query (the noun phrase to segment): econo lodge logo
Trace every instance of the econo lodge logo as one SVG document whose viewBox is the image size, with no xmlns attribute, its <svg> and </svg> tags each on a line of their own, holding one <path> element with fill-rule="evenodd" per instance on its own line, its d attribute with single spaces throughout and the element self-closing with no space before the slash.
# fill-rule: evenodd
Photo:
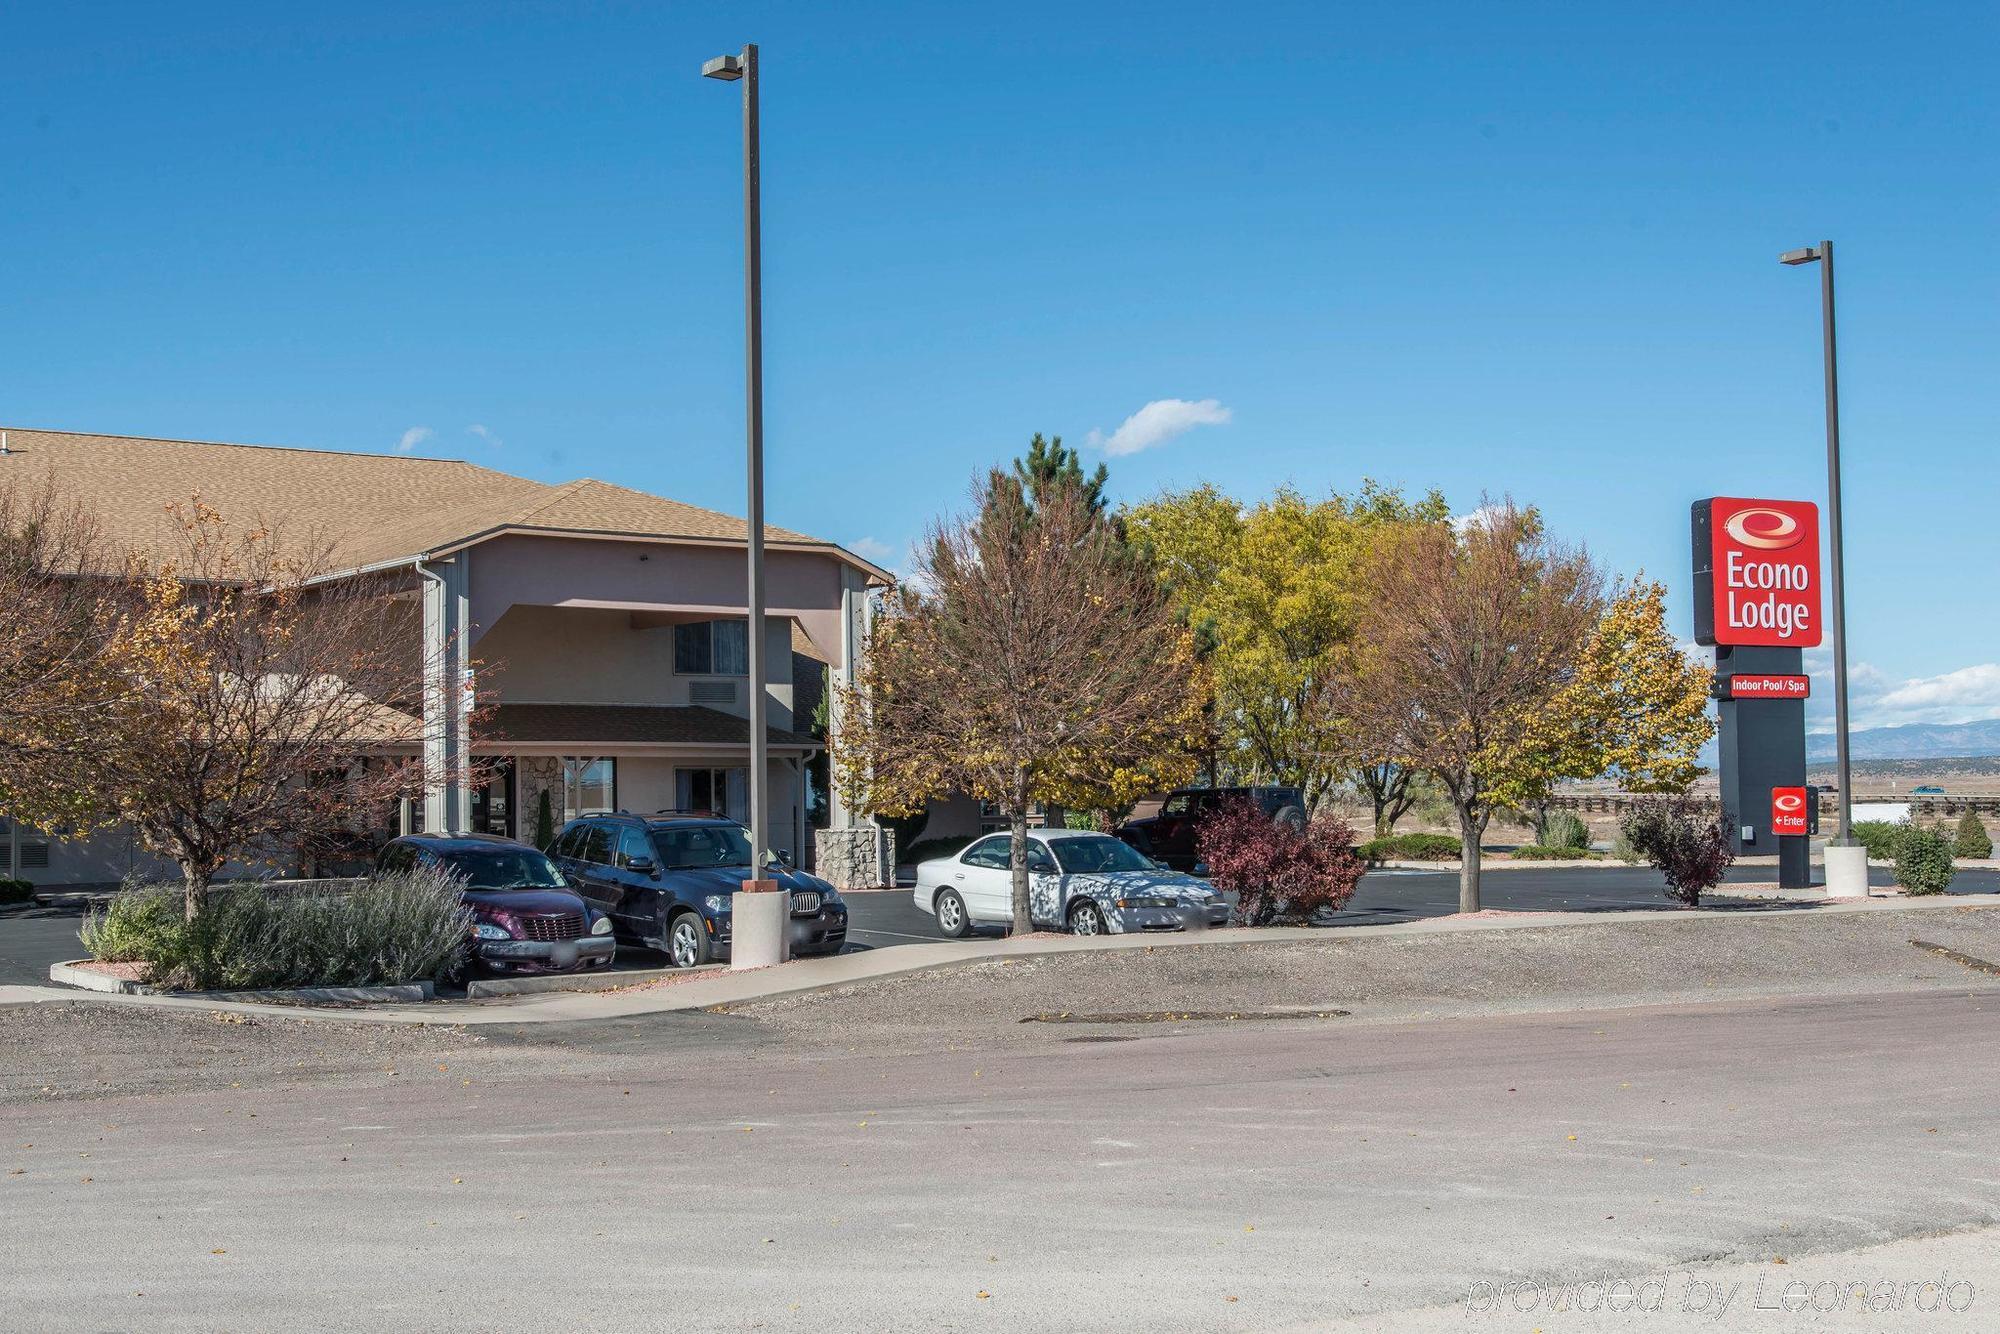
<svg viewBox="0 0 2000 1334">
<path fill-rule="evenodd" d="M 1717 644 L 1810 647 L 1821 643 L 1817 508 L 1808 502 L 1716 498 L 1712 501 L 1714 637 Z"/>
<path fill-rule="evenodd" d="M 1757 507 L 1739 510 L 1726 521 L 1725 528 L 1732 539 L 1743 546 L 1766 550 L 1781 550 L 1796 545 L 1804 536 L 1804 528 L 1794 516 L 1770 507 Z"/>
</svg>

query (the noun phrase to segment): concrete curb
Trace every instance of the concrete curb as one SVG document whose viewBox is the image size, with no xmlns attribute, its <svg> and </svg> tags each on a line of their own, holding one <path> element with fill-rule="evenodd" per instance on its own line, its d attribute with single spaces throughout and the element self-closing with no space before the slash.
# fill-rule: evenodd
<svg viewBox="0 0 2000 1334">
<path fill-rule="evenodd" d="M 673 968 L 617 970 L 598 970 L 582 973 L 477 979 L 467 983 L 467 999 L 486 999 L 506 996 L 554 993 L 586 993 L 618 990 L 667 978 L 726 971 L 728 964 L 717 963 L 690 970 Z"/>
<path fill-rule="evenodd" d="M 940 942 L 797 961 L 765 969 L 718 972 L 717 976 L 666 987 L 630 987 L 616 991 L 543 993 L 476 1001 L 432 1001 L 419 1005 L 380 1004 L 350 1011 L 264 1004 L 239 998 L 150 995 L 104 997 L 107 1002 L 250 1013 L 314 1020 L 463 1026 L 581 1022 L 696 1010 L 720 1010 L 737 1005 L 899 977 L 940 967 L 1057 954 L 1169 948 L 1297 944 L 1376 937 L 1410 937 L 1472 931 L 1582 928 L 1726 918 L 1732 909 L 1660 909 L 1616 912 L 1498 913 L 1491 916 L 1434 918 L 1380 925 L 1327 928 L 1235 928 L 1182 935 L 1142 935 L 1111 937 L 1038 936 Z M 1758 921 L 1777 915 L 1899 911 L 1944 906 L 1963 909 L 2000 909 L 2000 893 L 1909 898 L 1902 896 L 1836 901 L 1817 896 L 1754 912 Z M 39 999 L 60 997 L 53 989 Z"/>
<path fill-rule="evenodd" d="M 79 966 L 87 960 L 53 963 L 48 971 L 51 982 L 78 989 L 137 998 L 168 998 L 182 1000 L 209 1000 L 277 1006 L 323 1006 L 365 1004 L 403 1004 L 434 1001 L 436 988 L 432 982 L 362 987 L 330 987 L 236 991 L 177 992 L 156 988 L 139 982 L 107 976 Z"/>
</svg>

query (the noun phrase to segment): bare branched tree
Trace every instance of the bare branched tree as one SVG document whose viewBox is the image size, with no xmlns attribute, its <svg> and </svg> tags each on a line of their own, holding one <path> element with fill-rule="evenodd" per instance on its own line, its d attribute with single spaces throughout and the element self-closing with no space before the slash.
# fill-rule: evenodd
<svg viewBox="0 0 2000 1334">
<path fill-rule="evenodd" d="M 1204 697 L 1191 638 L 1148 566 L 1131 553 L 1081 481 L 1059 479 L 1031 494 L 1018 478 L 996 470 L 975 490 L 975 514 L 934 528 L 919 555 L 913 580 L 892 596 L 870 640 L 857 689 L 842 698 L 841 780 L 863 810 L 891 815 L 912 813 L 928 798 L 959 791 L 993 802 L 1006 814 L 1011 831 L 1014 930 L 1032 931 L 1027 864 L 1027 815 L 1034 801 L 1097 809 L 1126 805 L 1141 793 L 1180 782 L 1194 771 Z"/>
<path fill-rule="evenodd" d="M 1457 814 L 1462 844 L 1461 911 L 1480 909 L 1480 843 L 1500 792 L 1532 757 L 1539 720 L 1569 682 L 1602 603 L 1602 578 L 1586 552 L 1557 544 L 1545 533 L 1536 514 L 1508 503 L 1486 506 L 1470 523 L 1411 525 L 1395 533 L 1376 550 L 1370 569 L 1371 595 L 1358 635 L 1368 657 L 1367 685 L 1342 703 L 1368 750 L 1433 775 L 1448 793 Z"/>
<path fill-rule="evenodd" d="M 125 686 L 109 661 L 109 648 L 121 608 L 118 581 L 104 577 L 104 551 L 94 524 L 84 506 L 47 483 L 33 490 L 12 485 L 0 489 L 0 810 L 19 813 L 35 786 L 39 767 L 100 742 L 105 713 L 121 696 Z M 42 815 L 61 819 L 80 813 L 55 800 L 43 803 Z"/>
<path fill-rule="evenodd" d="M 124 580 L 129 602 L 109 652 L 123 690 L 98 721 L 105 743 L 43 762 L 39 787 L 93 825 L 126 824 L 149 850 L 175 862 L 183 874 L 188 915 L 198 915 L 209 882 L 229 861 L 336 851 L 385 814 L 396 799 L 421 793 L 428 775 L 408 751 L 419 745 L 425 664 L 409 605 L 392 600 L 384 577 L 330 578 L 331 556 L 323 543 L 284 540 L 264 528 L 236 529 L 200 500 L 176 512 L 180 541 L 164 555 L 133 557 Z"/>
</svg>

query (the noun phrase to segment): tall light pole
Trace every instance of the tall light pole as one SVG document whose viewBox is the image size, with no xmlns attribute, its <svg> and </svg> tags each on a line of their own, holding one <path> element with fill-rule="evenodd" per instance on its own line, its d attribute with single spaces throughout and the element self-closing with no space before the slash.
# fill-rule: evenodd
<svg viewBox="0 0 2000 1334">
<path fill-rule="evenodd" d="M 746 321 L 746 436 L 748 591 L 747 604 L 747 649 L 749 756 L 748 789 L 752 876 L 734 902 L 732 966 L 756 967 L 783 959 L 785 913 L 779 907 L 773 939 L 764 940 L 768 904 L 756 900 L 776 897 L 777 883 L 765 878 L 769 825 L 767 698 L 764 633 L 765 606 L 761 309 L 760 171 L 758 46 L 748 43 L 740 54 L 716 57 L 703 63 L 702 75 L 724 81 L 741 81 L 743 93 L 744 241 Z M 775 957 L 762 957 L 774 948 Z"/>
<path fill-rule="evenodd" d="M 1833 652 L 1838 783 L 1839 789 L 1838 826 L 1835 847 L 1852 846 L 1852 792 L 1849 733 L 1847 654 L 1844 608 L 1844 571 L 1833 245 L 1829 239 L 1818 244 L 1782 253 L 1779 260 L 1790 267 L 1819 262 L 1823 313 L 1823 350 L 1828 482 Z"/>
</svg>

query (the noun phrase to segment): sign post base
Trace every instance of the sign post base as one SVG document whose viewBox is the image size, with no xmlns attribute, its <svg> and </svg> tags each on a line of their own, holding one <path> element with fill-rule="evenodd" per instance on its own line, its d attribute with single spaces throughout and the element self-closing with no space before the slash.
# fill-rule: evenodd
<svg viewBox="0 0 2000 1334">
<path fill-rule="evenodd" d="M 1867 848 L 1860 846 L 1840 846 L 1830 843 L 1825 848 L 1826 893 L 1831 898 L 1866 898 L 1868 894 Z"/>
<path fill-rule="evenodd" d="M 784 961 L 790 899 L 772 879 L 743 881 L 742 888 L 731 896 L 732 925 L 731 968 L 737 970 L 770 966 Z"/>
</svg>

